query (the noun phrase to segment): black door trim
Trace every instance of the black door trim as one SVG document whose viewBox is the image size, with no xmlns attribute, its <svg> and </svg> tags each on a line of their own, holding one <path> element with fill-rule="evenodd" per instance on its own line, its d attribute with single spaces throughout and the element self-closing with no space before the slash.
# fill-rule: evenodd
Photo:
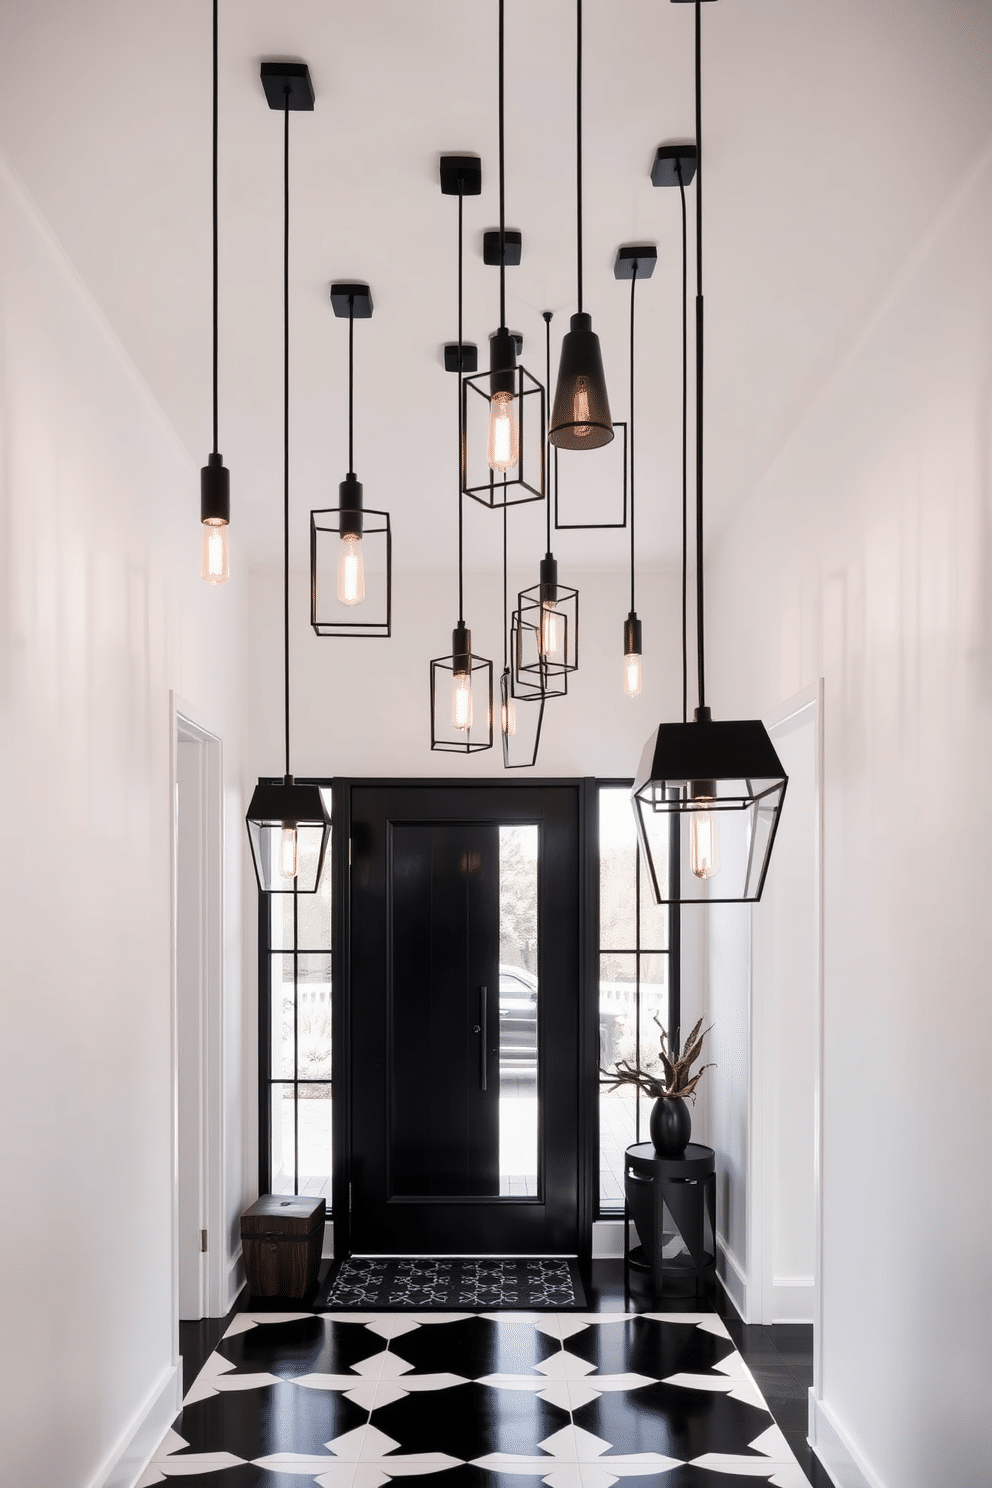
<svg viewBox="0 0 992 1488">
<path fill-rule="evenodd" d="M 351 1253 L 350 1209 L 352 1146 L 351 1119 L 351 960 L 350 956 L 352 792 L 355 788 L 514 789 L 579 788 L 580 903 L 578 907 L 580 944 L 579 969 L 579 1158 L 577 1208 L 580 1262 L 586 1266 L 591 1258 L 592 1224 L 598 1209 L 598 986 L 597 973 L 598 873 L 595 849 L 598 833 L 596 782 L 592 777 L 532 778 L 528 780 L 482 777 L 454 780 L 436 777 L 397 778 L 335 777 L 333 783 L 332 896 L 333 900 L 332 1016 L 334 1033 L 332 1057 L 333 1226 L 335 1258 L 342 1259 Z"/>
</svg>

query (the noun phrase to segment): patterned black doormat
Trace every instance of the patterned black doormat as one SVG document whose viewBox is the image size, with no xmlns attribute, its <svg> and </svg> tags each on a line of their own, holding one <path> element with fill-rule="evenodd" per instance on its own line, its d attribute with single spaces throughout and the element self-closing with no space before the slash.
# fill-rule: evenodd
<svg viewBox="0 0 992 1488">
<path fill-rule="evenodd" d="M 314 1309 L 367 1310 L 409 1309 L 484 1312 L 497 1309 L 552 1310 L 585 1309 L 586 1303 L 576 1262 L 565 1259 L 473 1259 L 420 1257 L 405 1259 L 348 1259 L 330 1273 L 329 1282 Z"/>
</svg>

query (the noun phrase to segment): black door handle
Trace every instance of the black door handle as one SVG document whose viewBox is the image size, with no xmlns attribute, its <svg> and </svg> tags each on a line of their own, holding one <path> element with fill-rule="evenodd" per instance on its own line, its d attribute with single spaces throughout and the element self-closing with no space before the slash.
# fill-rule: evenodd
<svg viewBox="0 0 992 1488">
<path fill-rule="evenodd" d="M 484 984 L 480 989 L 480 1025 L 476 1026 L 480 1036 L 480 1087 L 482 1091 L 487 1091 L 487 1011 L 488 995 L 487 988 Z"/>
</svg>

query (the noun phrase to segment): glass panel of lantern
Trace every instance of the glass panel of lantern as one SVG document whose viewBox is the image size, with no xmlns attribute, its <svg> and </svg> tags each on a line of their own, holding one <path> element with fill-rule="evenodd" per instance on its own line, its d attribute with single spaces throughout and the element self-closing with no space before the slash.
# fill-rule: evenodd
<svg viewBox="0 0 992 1488">
<path fill-rule="evenodd" d="M 518 594 L 518 608 L 514 613 L 515 627 L 514 672 L 519 681 L 529 678 L 538 682 L 543 678 L 555 685 L 578 666 L 578 590 L 559 584 L 555 585 L 553 594 L 547 592 L 547 586 L 539 584 Z M 556 695 L 545 690 L 545 696 Z"/>
<path fill-rule="evenodd" d="M 462 492 L 490 508 L 545 499 L 545 389 L 523 366 L 516 366 L 511 375 L 514 392 L 491 390 L 498 378 L 489 370 L 462 379 L 463 412 Z"/>
<path fill-rule="evenodd" d="M 432 660 L 430 668 L 431 703 L 431 749 L 438 751 L 470 753 L 493 747 L 493 668 L 491 660 L 471 654 L 466 658 L 453 655 Z"/>
<path fill-rule="evenodd" d="M 311 625 L 318 635 L 326 637 L 389 637 L 391 633 L 391 533 L 389 513 L 365 508 L 361 512 L 361 532 L 354 533 L 355 511 L 341 507 L 311 511 Z"/>
<path fill-rule="evenodd" d="M 537 761 L 544 716 L 545 695 L 539 693 L 533 699 L 517 701 L 514 696 L 511 671 L 507 667 L 500 677 L 500 702 L 499 721 L 504 767 L 508 769 L 532 767 Z"/>
</svg>

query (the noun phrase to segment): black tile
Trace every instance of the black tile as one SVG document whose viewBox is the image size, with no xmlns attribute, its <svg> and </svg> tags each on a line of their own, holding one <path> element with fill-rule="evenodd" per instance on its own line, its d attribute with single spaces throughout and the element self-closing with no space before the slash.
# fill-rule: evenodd
<svg viewBox="0 0 992 1488">
<path fill-rule="evenodd" d="M 373 1425 L 401 1443 L 403 1453 L 440 1450 L 466 1461 L 497 1452 L 537 1455 L 537 1443 L 569 1425 L 569 1413 L 544 1401 L 528 1391 L 498 1389 L 473 1382 L 441 1391 L 418 1393 L 374 1410 Z M 450 1359 L 451 1372 L 460 1372 L 456 1360 Z"/>
<path fill-rule="evenodd" d="M 761 1409 L 730 1398 L 726 1393 L 656 1383 L 630 1392 L 608 1393 L 574 1411 L 574 1424 L 610 1442 L 618 1453 L 658 1451 L 685 1461 L 711 1451 L 740 1453 L 746 1451 L 749 1443 L 772 1423 L 769 1415 Z"/>
<path fill-rule="evenodd" d="M 759 1388 L 772 1408 L 778 1401 L 807 1401 L 808 1390 L 787 1366 L 752 1362 L 748 1366 Z"/>
<path fill-rule="evenodd" d="M 322 1454 L 325 1442 L 367 1423 L 368 1411 L 343 1398 L 339 1392 L 316 1391 L 285 1383 L 244 1391 L 226 1391 L 184 1408 L 173 1429 L 197 1452 L 225 1450 L 248 1460 L 285 1451 Z"/>
</svg>

